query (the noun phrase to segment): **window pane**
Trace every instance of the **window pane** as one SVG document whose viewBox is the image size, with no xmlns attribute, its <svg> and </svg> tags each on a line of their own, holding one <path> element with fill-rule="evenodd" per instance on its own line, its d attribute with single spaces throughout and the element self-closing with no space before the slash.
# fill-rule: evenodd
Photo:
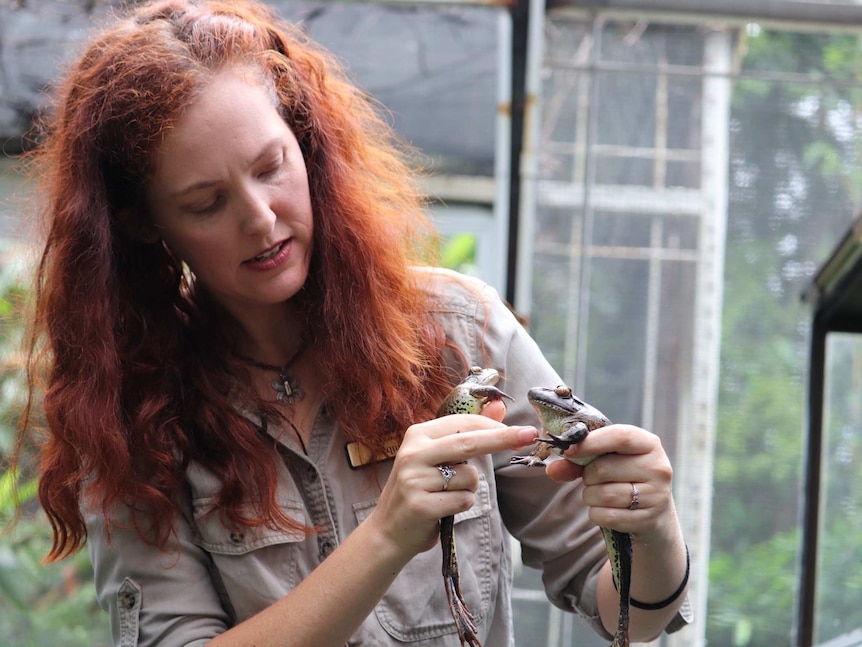
<svg viewBox="0 0 862 647">
<path fill-rule="evenodd" d="M 862 349 L 862 335 L 830 333 L 827 338 L 827 361 L 824 406 L 824 446 L 822 470 L 822 498 L 816 621 L 816 639 L 818 644 L 862 631 L 862 618 L 859 613 L 862 603 L 862 562 L 858 559 L 859 539 L 862 535 L 862 465 Z M 857 635 L 857 642 L 840 643 L 851 645 L 862 643 L 862 636 Z"/>
</svg>

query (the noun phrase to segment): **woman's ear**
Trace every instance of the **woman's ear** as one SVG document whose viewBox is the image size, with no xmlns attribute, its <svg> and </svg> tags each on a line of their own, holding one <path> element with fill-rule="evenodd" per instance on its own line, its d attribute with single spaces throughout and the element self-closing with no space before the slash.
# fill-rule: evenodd
<svg viewBox="0 0 862 647">
<path fill-rule="evenodd" d="M 117 218 L 125 234 L 134 241 L 143 244 L 156 244 L 161 238 L 157 228 L 149 219 L 141 215 L 131 208 L 124 208 L 117 211 Z"/>
</svg>

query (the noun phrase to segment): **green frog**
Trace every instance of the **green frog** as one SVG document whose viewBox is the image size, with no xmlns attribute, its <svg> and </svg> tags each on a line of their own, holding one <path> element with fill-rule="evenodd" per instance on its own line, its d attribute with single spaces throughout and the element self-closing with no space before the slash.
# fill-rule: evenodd
<svg viewBox="0 0 862 647">
<path fill-rule="evenodd" d="M 527 399 L 537 412 L 544 436 L 538 438 L 536 448 L 528 456 L 514 456 L 510 463 L 534 466 L 545 466 L 544 460 L 554 451 L 561 456 L 566 449 L 583 441 L 592 430 L 612 424 L 610 420 L 600 411 L 574 395 L 571 388 L 563 384 L 554 388 L 536 387 L 528 390 Z M 610 647 L 629 647 L 629 622 L 632 557 L 631 535 L 617 531 L 601 528 L 611 564 L 614 583 L 619 593 L 619 606 L 618 627 Z M 580 465 L 587 465 L 599 456 L 564 457 Z"/>
<path fill-rule="evenodd" d="M 454 516 L 445 516 L 440 521 L 440 536 L 443 555 L 442 571 L 449 607 L 454 619 L 462 647 L 481 647 L 474 619 L 466 605 L 461 591 L 454 535 Z M 437 417 L 453 414 L 479 414 L 487 403 L 505 398 L 511 400 L 513 399 L 495 386 L 500 378 L 499 372 L 494 369 L 475 366 L 470 369 L 468 376 L 449 393 L 437 410 Z"/>
</svg>

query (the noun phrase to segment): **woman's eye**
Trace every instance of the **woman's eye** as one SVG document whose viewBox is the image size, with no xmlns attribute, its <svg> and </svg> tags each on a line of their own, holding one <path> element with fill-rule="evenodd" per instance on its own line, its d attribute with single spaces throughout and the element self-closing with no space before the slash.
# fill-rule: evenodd
<svg viewBox="0 0 862 647">
<path fill-rule="evenodd" d="M 279 171 L 282 166 L 278 165 L 274 166 L 268 168 L 259 174 L 262 179 L 267 179 L 275 176 Z"/>
<path fill-rule="evenodd" d="M 223 196 L 218 196 L 208 201 L 199 203 L 187 207 L 187 211 L 199 215 L 207 215 L 216 212 L 221 207 L 224 202 Z"/>
<path fill-rule="evenodd" d="M 276 158 L 271 159 L 269 163 L 265 165 L 259 174 L 259 177 L 266 179 L 277 175 L 285 166 L 285 154 L 281 154 Z"/>
</svg>

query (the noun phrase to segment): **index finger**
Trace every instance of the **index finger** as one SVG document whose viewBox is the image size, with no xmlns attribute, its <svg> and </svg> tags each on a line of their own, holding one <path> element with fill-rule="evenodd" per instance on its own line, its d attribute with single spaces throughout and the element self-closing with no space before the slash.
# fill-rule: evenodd
<svg viewBox="0 0 862 647">
<path fill-rule="evenodd" d="M 434 463 L 452 463 L 465 461 L 476 456 L 494 453 L 500 451 L 518 449 L 530 444 L 534 441 L 538 433 L 535 427 L 507 426 L 484 415 L 472 414 L 454 414 L 422 423 L 416 427 L 434 442 L 427 449 L 427 458 Z"/>
<path fill-rule="evenodd" d="M 439 439 L 433 453 L 439 452 L 437 463 L 448 462 L 453 463 L 465 461 L 476 456 L 487 455 L 506 450 L 517 450 L 533 443 L 537 435 L 537 431 L 534 427 L 510 426 L 511 427 L 480 429 L 462 433 L 455 433 Z"/>
</svg>

